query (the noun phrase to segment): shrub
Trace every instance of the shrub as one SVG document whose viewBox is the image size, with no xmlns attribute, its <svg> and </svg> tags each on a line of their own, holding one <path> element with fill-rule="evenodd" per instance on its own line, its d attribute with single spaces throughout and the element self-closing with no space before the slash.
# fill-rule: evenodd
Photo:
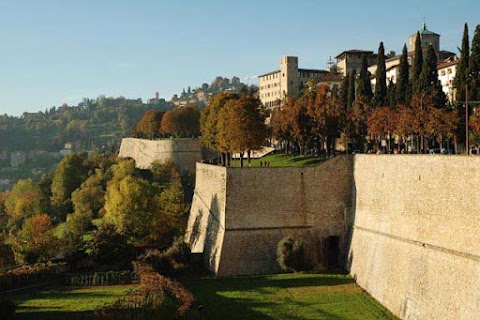
<svg viewBox="0 0 480 320">
<path fill-rule="evenodd" d="M 10 320 L 15 319 L 15 315 L 16 307 L 15 303 L 11 300 L 10 299 L 0 298 L 0 319 L 5 320 Z"/>
<path fill-rule="evenodd" d="M 190 254 L 190 249 L 188 244 L 183 241 L 183 237 L 178 237 L 173 243 L 171 247 L 166 250 L 162 252 L 157 250 L 153 250 L 147 251 L 143 257 L 141 257 L 144 261 L 152 265 L 155 270 L 159 273 L 163 275 L 173 275 L 179 273 L 187 268 Z"/>
<path fill-rule="evenodd" d="M 291 236 L 287 236 L 279 241 L 277 248 L 277 261 L 281 269 L 287 271 L 292 271 L 296 272 L 304 269 L 304 251 L 301 239 L 295 239 Z"/>
<path fill-rule="evenodd" d="M 47 280 L 53 277 L 57 277 L 60 273 L 65 272 L 67 267 L 65 263 L 38 263 L 33 265 L 27 265 L 0 273 L 0 289 L 5 290 L 27 284 Z"/>
<path fill-rule="evenodd" d="M 137 319 L 148 320 L 153 319 L 190 319 L 194 304 L 194 300 L 193 295 L 177 282 L 162 276 L 155 272 L 149 264 L 139 261 L 133 263 L 135 272 L 137 273 L 140 280 L 140 288 L 131 292 L 126 296 L 119 299 L 112 305 L 105 306 L 95 310 L 94 315 L 99 320 L 122 320 Z"/>
</svg>

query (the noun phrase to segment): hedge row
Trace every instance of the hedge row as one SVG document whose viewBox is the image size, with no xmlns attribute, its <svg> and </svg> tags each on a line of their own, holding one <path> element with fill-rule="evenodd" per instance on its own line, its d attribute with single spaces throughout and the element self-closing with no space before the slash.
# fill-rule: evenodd
<svg viewBox="0 0 480 320">
<path fill-rule="evenodd" d="M 67 270 L 67 263 L 53 263 L 49 262 L 47 263 L 39 263 L 32 265 L 26 265 L 16 268 L 0 273 L 0 290 L 6 290 L 18 287 L 24 285 L 52 279 L 52 277 L 59 275 Z"/>
<path fill-rule="evenodd" d="M 71 276 L 67 279 L 67 284 L 77 286 L 90 286 L 113 285 L 127 284 L 137 279 L 137 277 L 135 273 L 131 271 L 111 271 L 109 272 L 98 273 L 88 274 L 75 274 Z"/>
</svg>

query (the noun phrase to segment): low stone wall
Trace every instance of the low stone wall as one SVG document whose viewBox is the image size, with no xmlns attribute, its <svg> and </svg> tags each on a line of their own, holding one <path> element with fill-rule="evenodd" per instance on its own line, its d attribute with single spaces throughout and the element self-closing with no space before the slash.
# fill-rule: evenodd
<svg viewBox="0 0 480 320">
<path fill-rule="evenodd" d="M 119 153 L 119 157 L 126 158 L 130 158 L 134 159 L 138 168 L 144 169 L 148 169 L 154 161 L 158 161 L 162 163 L 169 161 L 173 161 L 178 164 L 181 170 L 187 170 L 194 173 L 196 164 L 206 157 L 205 152 L 202 148 L 200 141 L 197 139 L 177 139 L 151 140 L 132 138 L 123 138 Z"/>
</svg>

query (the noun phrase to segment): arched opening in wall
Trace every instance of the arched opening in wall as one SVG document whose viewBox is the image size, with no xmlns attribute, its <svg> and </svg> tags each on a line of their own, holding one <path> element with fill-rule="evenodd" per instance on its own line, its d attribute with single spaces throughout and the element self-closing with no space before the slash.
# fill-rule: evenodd
<svg viewBox="0 0 480 320">
<path fill-rule="evenodd" d="M 330 269 L 334 268 L 339 267 L 339 260 L 340 250 L 339 246 L 340 242 L 340 238 L 337 236 L 330 236 L 325 239 L 324 244 L 324 251 L 326 254 L 327 269 Z"/>
</svg>

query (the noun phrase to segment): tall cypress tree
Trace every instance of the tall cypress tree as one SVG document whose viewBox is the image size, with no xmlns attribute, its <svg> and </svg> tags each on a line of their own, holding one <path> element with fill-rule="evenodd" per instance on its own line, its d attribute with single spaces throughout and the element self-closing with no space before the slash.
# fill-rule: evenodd
<svg viewBox="0 0 480 320">
<path fill-rule="evenodd" d="M 471 51 L 469 66 L 469 75 L 470 79 L 469 86 L 469 99 L 473 101 L 480 101 L 480 25 L 477 25 L 476 27 L 474 36 L 472 40 Z"/>
<path fill-rule="evenodd" d="M 399 75 L 396 84 L 396 93 L 395 91 L 396 99 L 396 103 L 400 105 L 409 105 L 410 95 L 409 74 L 408 53 L 406 45 L 405 43 L 402 51 L 402 55 L 400 59 L 399 70 Z"/>
<path fill-rule="evenodd" d="M 462 41 L 462 46 L 460 55 L 460 60 L 457 68 L 456 73 L 454 80 L 454 86 L 456 90 L 456 101 L 465 101 L 465 88 L 467 81 L 469 65 L 469 59 L 470 52 L 469 43 L 468 26 L 466 22 L 464 26 L 464 31 Z"/>
<path fill-rule="evenodd" d="M 422 50 L 420 33 L 418 32 L 417 31 L 417 36 L 415 40 L 415 47 L 413 60 L 412 81 L 412 85 L 413 91 L 414 93 L 418 93 L 418 81 L 420 77 L 421 71 L 422 73 L 423 59 L 423 54 Z"/>
<path fill-rule="evenodd" d="M 435 107 L 441 107 L 445 106 L 445 102 L 446 100 L 445 95 L 443 92 L 441 84 L 438 78 L 437 65 L 437 59 L 435 51 L 431 45 L 428 48 L 422 70 L 417 85 L 418 93 L 425 94 L 429 94 L 433 96 Z"/>
<path fill-rule="evenodd" d="M 397 107 L 398 103 L 396 99 L 396 84 L 391 80 L 390 79 L 389 84 L 387 90 L 387 102 L 389 107 L 393 109 Z"/>
<path fill-rule="evenodd" d="M 347 110 L 348 106 L 348 96 L 349 80 L 349 76 L 347 75 L 343 80 L 341 88 L 340 99 L 342 103 L 344 110 Z"/>
<path fill-rule="evenodd" d="M 387 90 L 386 77 L 386 71 L 385 58 L 384 47 L 383 42 L 380 42 L 377 58 L 376 80 L 374 100 L 376 106 L 384 106 L 386 103 Z"/>
<path fill-rule="evenodd" d="M 347 110 L 351 109 L 354 101 L 355 101 L 355 78 L 356 72 L 354 69 L 349 75 L 348 95 L 347 106 Z"/>
<path fill-rule="evenodd" d="M 370 103 L 373 96 L 373 95 L 370 78 L 370 74 L 368 70 L 368 64 L 367 59 L 365 54 L 363 54 L 361 58 L 361 67 L 359 75 L 358 85 L 357 92 L 357 98 L 361 98 L 363 99 L 368 103 Z"/>
</svg>

